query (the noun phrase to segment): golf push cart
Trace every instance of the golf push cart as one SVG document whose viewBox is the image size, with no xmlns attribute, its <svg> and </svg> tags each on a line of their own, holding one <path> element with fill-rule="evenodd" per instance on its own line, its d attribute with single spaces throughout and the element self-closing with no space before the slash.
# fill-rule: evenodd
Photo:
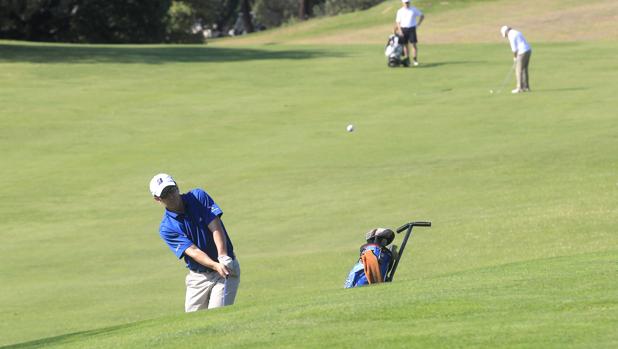
<svg viewBox="0 0 618 349">
<path fill-rule="evenodd" d="M 388 38 L 388 40 L 385 46 L 385 51 L 384 53 L 387 58 L 387 65 L 392 68 L 401 66 L 408 67 L 410 66 L 410 61 L 408 57 L 403 56 L 404 52 L 403 47 L 403 37 L 395 34 L 391 34 Z"/>
<path fill-rule="evenodd" d="M 349 288 L 363 286 L 369 284 L 392 281 L 400 260 L 412 231 L 413 227 L 431 227 L 431 222 L 411 222 L 403 225 L 396 230 L 397 234 L 406 231 L 406 234 L 398 251 L 396 245 L 391 245 L 395 238 L 395 232 L 389 229 L 383 228 L 379 228 L 373 229 L 366 233 L 366 243 L 360 247 L 360 258 L 349 273 L 343 288 Z"/>
</svg>

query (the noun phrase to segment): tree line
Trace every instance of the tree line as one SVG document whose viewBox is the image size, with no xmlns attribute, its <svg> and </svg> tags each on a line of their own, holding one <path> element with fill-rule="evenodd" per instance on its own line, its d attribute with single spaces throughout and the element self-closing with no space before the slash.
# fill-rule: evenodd
<svg viewBox="0 0 618 349">
<path fill-rule="evenodd" d="M 203 42 L 206 33 L 210 36 L 241 35 L 268 28 L 276 27 L 288 22 L 298 20 L 302 21 L 313 17 L 334 15 L 368 8 L 384 0 L 0 0 L 0 38 L 33 41 L 87 43 L 180 43 Z"/>
</svg>

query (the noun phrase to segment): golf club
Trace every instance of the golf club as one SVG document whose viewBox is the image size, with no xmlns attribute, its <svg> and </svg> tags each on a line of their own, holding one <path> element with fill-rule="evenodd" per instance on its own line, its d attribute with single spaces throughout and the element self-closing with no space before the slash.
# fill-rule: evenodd
<svg viewBox="0 0 618 349">
<path fill-rule="evenodd" d="M 515 61 L 514 61 L 508 73 L 505 77 L 498 89 L 496 90 L 495 91 L 496 94 L 501 92 L 505 85 L 506 84 L 513 73 L 516 63 Z M 490 90 L 490 93 L 494 94 L 494 90 Z"/>
<path fill-rule="evenodd" d="M 407 230 L 406 234 L 400 248 L 398 255 L 390 272 L 387 276 L 385 282 L 391 282 L 393 278 L 398 265 L 408 240 L 411 234 L 411 232 L 414 226 L 427 227 L 431 227 L 431 222 L 410 222 L 398 228 L 396 232 L 399 234 L 400 233 Z"/>
</svg>

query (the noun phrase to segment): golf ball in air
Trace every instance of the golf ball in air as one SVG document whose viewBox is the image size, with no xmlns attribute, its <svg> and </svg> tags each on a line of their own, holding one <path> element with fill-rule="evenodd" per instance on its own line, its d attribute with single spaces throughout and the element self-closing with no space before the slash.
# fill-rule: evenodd
<svg viewBox="0 0 618 349">
<path fill-rule="evenodd" d="M 349 124 L 346 129 L 348 132 L 353 132 L 354 130 L 354 125 L 350 124 Z"/>
</svg>

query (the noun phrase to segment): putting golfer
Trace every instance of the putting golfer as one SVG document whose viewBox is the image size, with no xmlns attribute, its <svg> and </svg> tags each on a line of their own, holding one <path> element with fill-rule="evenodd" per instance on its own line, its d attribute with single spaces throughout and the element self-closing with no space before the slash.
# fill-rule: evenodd
<svg viewBox="0 0 618 349">
<path fill-rule="evenodd" d="M 397 33 L 403 37 L 404 47 L 405 62 L 407 62 L 406 67 L 409 63 L 410 54 L 409 49 L 409 43 L 412 43 L 413 53 L 413 62 L 414 66 L 418 66 L 418 59 L 417 61 L 418 54 L 417 41 L 418 43 L 417 34 L 417 29 L 421 24 L 424 19 L 423 13 L 415 7 L 410 5 L 410 0 L 402 0 L 402 7 L 397 11 L 396 18 Z"/>
<path fill-rule="evenodd" d="M 150 182 L 150 191 L 156 201 L 163 205 L 165 209 L 159 230 L 161 237 L 178 259 L 183 258 L 189 271 L 186 277 L 186 288 L 185 311 L 191 312 L 203 309 L 209 309 L 233 304 L 240 281 L 240 266 L 235 256 L 232 243 L 220 218 L 223 212 L 208 194 L 203 189 L 194 189 L 181 195 L 178 186 L 171 176 L 163 172 L 154 176 Z"/>
<path fill-rule="evenodd" d="M 512 51 L 514 55 L 513 60 L 516 65 L 515 70 L 517 85 L 515 89 L 511 91 L 513 93 L 530 92 L 529 79 L 529 68 L 528 70 L 531 54 L 531 48 L 522 33 L 507 26 L 502 26 L 500 30 L 503 37 L 508 38 Z"/>
</svg>

